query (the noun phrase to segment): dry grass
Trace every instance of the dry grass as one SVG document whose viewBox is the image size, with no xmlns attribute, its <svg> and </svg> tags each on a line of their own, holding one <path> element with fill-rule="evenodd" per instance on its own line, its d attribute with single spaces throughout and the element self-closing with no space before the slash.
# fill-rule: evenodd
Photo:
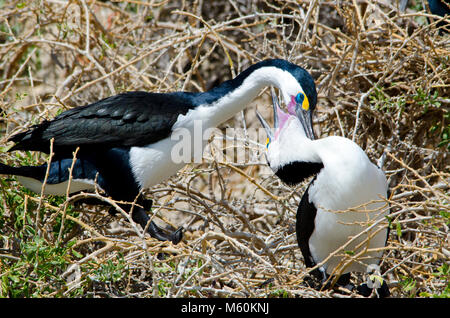
<svg viewBox="0 0 450 318">
<path fill-rule="evenodd" d="M 315 124 L 319 136 L 342 135 L 355 140 L 375 162 L 386 151 L 384 166 L 391 188 L 389 225 L 392 229 L 382 265 L 394 297 L 449 295 L 449 134 L 450 37 L 436 32 L 437 17 L 414 9 L 399 13 L 397 4 L 382 0 L 302 1 L 99 1 L 89 0 L 67 1 L 54 0 L 28 1 L 0 1 L 0 99 L 1 161 L 17 165 L 47 160 L 39 154 L 7 153 L 7 138 L 16 132 L 71 107 L 82 105 L 123 91 L 138 90 L 166 92 L 178 90 L 203 91 L 237 74 L 251 64 L 265 58 L 285 58 L 308 69 L 316 80 L 319 96 Z M 236 142 L 235 147 L 243 147 L 254 163 L 238 164 L 217 158 L 218 148 L 199 165 L 189 165 L 170 180 L 147 191 L 154 201 L 155 220 L 161 225 L 187 228 L 184 241 L 176 246 L 151 239 L 122 216 L 110 217 L 105 209 L 87 206 L 75 207 L 69 204 L 73 199 L 44 198 L 26 191 L 11 178 L 2 182 L 0 196 L 0 259 L 1 295 L 6 296 L 75 296 L 254 297 L 358 297 L 346 291 L 316 291 L 301 284 L 307 273 L 295 237 L 295 213 L 305 185 L 291 188 L 280 183 L 265 164 L 262 146 L 246 140 Z M 23 264 L 24 246 L 39 241 L 42 247 L 66 246 L 67 250 L 59 267 L 47 277 L 37 270 L 43 261 L 38 258 Z M 220 127 L 258 128 L 255 107 L 269 118 L 269 94 L 265 92 L 240 114 Z M 65 229 L 59 236 L 62 213 L 65 221 Z M 21 282 L 21 272 L 27 272 L 28 282 Z M 75 284 L 64 284 L 71 277 L 76 277 Z M 363 278 L 356 274 L 353 281 L 360 283 Z"/>
</svg>

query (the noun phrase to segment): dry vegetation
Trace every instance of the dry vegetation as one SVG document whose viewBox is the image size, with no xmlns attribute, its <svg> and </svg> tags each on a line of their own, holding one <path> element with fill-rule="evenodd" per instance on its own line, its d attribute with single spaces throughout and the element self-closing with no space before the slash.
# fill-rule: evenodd
<svg viewBox="0 0 450 318">
<path fill-rule="evenodd" d="M 416 297 L 449 296 L 449 137 L 449 90 L 450 38 L 435 29 L 439 19 L 421 8 L 422 1 L 411 1 L 407 12 L 400 13 L 396 1 L 370 0 L 210 1 L 184 1 L 0 0 L 0 100 L 1 162 L 17 165 L 43 163 L 47 157 L 37 153 L 8 153 L 8 137 L 30 125 L 55 116 L 58 112 L 124 91 L 137 90 L 166 92 L 179 90 L 202 91 L 234 76 L 251 64 L 265 58 L 285 58 L 308 69 L 316 80 L 319 96 L 314 128 L 319 136 L 342 135 L 355 140 L 375 162 L 385 153 L 384 167 L 391 186 L 390 214 L 386 224 L 392 228 L 381 266 L 394 297 Z M 295 213 L 305 185 L 292 188 L 282 184 L 267 168 L 259 140 L 247 140 L 235 142 L 236 147 L 245 147 L 252 164 L 236 164 L 231 160 L 218 160 L 214 155 L 205 157 L 204 163 L 187 166 L 169 181 L 149 189 L 147 195 L 154 199 L 154 220 L 165 227 L 186 227 L 185 239 L 178 245 L 156 241 L 128 222 L 124 215 L 110 216 L 105 208 L 72 205 L 73 198 L 42 197 L 23 188 L 12 178 L 2 177 L 0 187 L 0 295 L 8 297 L 26 296 L 105 297 L 113 296 L 166 297 L 359 297 L 343 290 L 319 291 L 306 287 L 302 282 L 307 273 L 295 237 Z M 256 107 L 270 119 L 269 95 L 266 91 L 242 113 L 220 127 L 260 128 L 255 116 Z M 360 284 L 364 277 L 355 274 L 353 281 Z"/>
</svg>

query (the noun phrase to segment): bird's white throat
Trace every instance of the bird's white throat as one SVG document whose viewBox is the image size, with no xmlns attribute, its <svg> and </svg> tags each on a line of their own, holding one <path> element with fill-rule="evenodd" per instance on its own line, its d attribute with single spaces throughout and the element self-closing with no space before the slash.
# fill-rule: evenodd
<svg viewBox="0 0 450 318">
<path fill-rule="evenodd" d="M 290 96 L 301 90 L 301 88 L 296 79 L 288 72 L 276 67 L 271 66 L 257 69 L 246 78 L 239 87 L 220 98 L 212 104 L 201 105 L 191 110 L 184 115 L 180 115 L 177 121 L 173 127 L 175 129 L 182 127 L 191 128 L 193 120 L 201 120 L 204 124 L 205 128 L 214 127 L 230 119 L 237 113 L 245 108 L 261 91 L 265 86 L 274 86 L 279 88 L 283 95 L 284 101 L 289 102 Z"/>
</svg>

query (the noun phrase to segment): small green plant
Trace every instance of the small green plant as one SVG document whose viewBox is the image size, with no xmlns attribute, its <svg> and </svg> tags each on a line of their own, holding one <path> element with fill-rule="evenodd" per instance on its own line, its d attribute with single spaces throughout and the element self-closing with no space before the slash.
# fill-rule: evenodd
<svg viewBox="0 0 450 318">
<path fill-rule="evenodd" d="M 413 278 L 404 276 L 402 281 L 401 279 L 400 283 L 403 291 L 408 294 L 408 297 L 413 297 L 415 296 L 416 288 L 416 282 Z"/>
<path fill-rule="evenodd" d="M 72 262 L 82 256 L 73 249 L 76 240 L 58 244 L 56 240 L 61 224 L 61 216 L 56 217 L 52 224 L 54 231 L 51 236 L 42 235 L 36 231 L 35 220 L 38 203 L 30 198 L 35 198 L 39 195 L 22 187 L 11 187 L 9 183 L 16 178 L 4 179 L 3 177 L 0 181 L 0 229 L 11 229 L 1 236 L 0 246 L 8 246 L 4 253 L 5 256 L 0 258 L 0 297 L 42 297 L 46 296 L 61 297 L 66 285 L 66 279 L 61 276 Z M 65 198 L 48 196 L 42 201 L 53 206 L 60 206 L 65 202 Z M 35 158 L 28 153 L 18 159 L 22 162 L 34 162 Z M 72 230 L 74 225 L 71 221 L 66 219 L 63 235 Z M 45 215 L 51 212 L 42 205 L 39 213 L 43 222 Z M 66 210 L 67 215 L 75 215 L 79 212 L 73 211 L 73 207 L 69 205 Z"/>
<path fill-rule="evenodd" d="M 438 100 L 438 93 L 437 89 L 433 94 L 430 94 L 430 92 L 425 92 L 420 86 L 417 90 L 416 95 L 413 96 L 414 101 L 418 104 L 423 106 L 423 113 L 427 113 L 430 107 L 440 108 L 441 104 Z"/>
<path fill-rule="evenodd" d="M 441 140 L 438 144 L 437 146 L 440 147 L 447 147 L 447 149 L 450 149 L 450 113 L 448 113 L 443 116 L 444 117 L 442 122 L 437 123 L 431 126 L 429 130 L 432 133 L 439 133 L 440 131 L 440 136 Z"/>
<path fill-rule="evenodd" d="M 16 101 L 22 101 L 27 95 L 28 97 L 28 93 L 25 92 L 21 93 L 17 92 L 16 95 Z"/>
<path fill-rule="evenodd" d="M 167 289 L 171 288 L 172 286 L 172 284 L 164 280 L 159 280 L 157 284 L 158 294 L 162 297 L 167 295 Z"/>
<path fill-rule="evenodd" d="M 388 110 L 389 108 L 390 100 L 384 93 L 382 88 L 378 86 L 375 86 L 372 92 L 369 96 L 369 101 L 372 106 L 376 109 L 383 110 Z"/>
<path fill-rule="evenodd" d="M 401 226 L 399 222 L 397 222 L 395 223 L 396 229 L 396 233 L 399 240 L 401 239 L 402 235 L 402 230 Z"/>
<path fill-rule="evenodd" d="M 138 6 L 137 4 L 129 3 L 128 3 L 125 8 L 125 11 L 128 11 L 132 13 L 137 13 L 138 11 Z"/>
<path fill-rule="evenodd" d="M 15 6 L 19 9 L 21 9 L 25 7 L 27 3 L 26 2 L 25 0 L 24 2 L 20 2 Z"/>
<path fill-rule="evenodd" d="M 123 255 L 118 254 L 116 261 L 109 259 L 104 263 L 100 264 L 99 268 L 93 272 L 93 277 L 92 275 L 93 280 L 94 280 L 106 283 L 115 283 L 122 279 L 125 275 L 128 270 L 124 260 Z"/>
<path fill-rule="evenodd" d="M 28 240 L 21 240 L 19 245 L 20 253 L 16 256 L 1 261 L 2 266 L 2 270 L 0 290 L 0 297 L 25 297 L 62 296 L 60 292 L 67 282 L 61 275 L 70 263 L 72 256 L 71 249 L 75 242 L 75 240 L 64 246 L 57 247 L 36 235 Z M 33 232 L 32 228 L 28 226 L 28 231 Z"/>
<path fill-rule="evenodd" d="M 446 220 L 446 225 L 449 225 L 450 223 L 450 212 L 443 210 L 439 212 L 440 216 Z"/>
<path fill-rule="evenodd" d="M 269 297 L 274 298 L 289 298 L 289 293 L 284 289 L 276 289 L 270 293 Z"/>
<path fill-rule="evenodd" d="M 443 265 L 437 268 L 437 272 L 432 274 L 436 277 L 444 282 L 445 286 L 444 290 L 440 293 L 436 294 L 425 292 L 420 293 L 420 296 L 424 297 L 441 298 L 450 298 L 450 265 L 446 263 L 443 264 Z"/>
<path fill-rule="evenodd" d="M 406 104 L 406 100 L 404 96 L 400 96 L 392 97 L 384 93 L 383 89 L 377 85 L 369 96 L 369 102 L 372 106 L 374 108 L 381 111 L 388 113 L 394 113 L 399 111 L 401 115 L 405 109 Z"/>
</svg>

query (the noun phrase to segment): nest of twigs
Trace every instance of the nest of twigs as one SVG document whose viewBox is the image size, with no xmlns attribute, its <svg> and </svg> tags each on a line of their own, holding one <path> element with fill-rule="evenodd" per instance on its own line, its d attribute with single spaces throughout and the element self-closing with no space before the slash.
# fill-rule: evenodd
<svg viewBox="0 0 450 318">
<path fill-rule="evenodd" d="M 436 27 L 445 19 L 433 15 L 416 0 L 402 13 L 396 1 L 343 0 L 261 1 L 132 1 L 60 0 L 26 1 L 5 1 L 0 8 L 0 99 L 1 161 L 13 165 L 44 163 L 48 158 L 38 153 L 8 153 L 8 137 L 61 111 L 125 91 L 136 90 L 167 92 L 180 90 L 204 91 L 237 74 L 251 64 L 266 58 L 284 58 L 308 69 L 315 79 L 319 95 L 314 127 L 318 136 L 341 135 L 356 141 L 375 163 L 381 157 L 390 185 L 390 213 L 385 225 L 391 228 L 381 267 L 394 297 L 420 297 L 449 296 L 449 137 L 450 37 Z M 43 197 L 25 190 L 12 178 L 2 177 L 0 196 L 0 296 L 108 297 L 112 296 L 177 297 L 359 297 L 356 293 L 345 290 L 316 290 L 302 283 L 308 274 L 295 238 L 295 213 L 306 184 L 293 188 L 282 184 L 266 165 L 262 141 L 245 132 L 260 127 L 255 115 L 256 108 L 270 119 L 270 92 L 265 91 L 241 113 L 219 127 L 201 164 L 189 164 L 170 180 L 148 190 L 146 195 L 154 200 L 153 215 L 156 223 L 172 229 L 182 226 L 186 229 L 184 241 L 177 245 L 152 239 L 128 219 L 126 214 L 110 216 L 105 208 L 73 204 L 74 198 Z M 225 146 L 245 151 L 249 162 L 238 162 L 227 156 Z M 228 127 L 241 128 L 242 136 L 226 136 Z M 353 282 L 360 283 L 365 279 L 363 275 L 353 275 Z"/>
</svg>

